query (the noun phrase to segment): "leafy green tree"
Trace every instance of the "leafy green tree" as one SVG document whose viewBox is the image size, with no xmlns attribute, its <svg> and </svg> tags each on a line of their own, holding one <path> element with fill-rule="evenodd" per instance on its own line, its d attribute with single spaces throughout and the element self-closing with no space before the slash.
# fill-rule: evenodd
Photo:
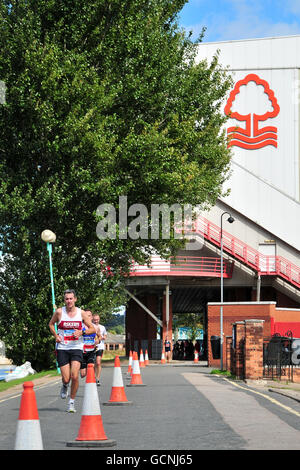
<svg viewBox="0 0 300 470">
<path fill-rule="evenodd" d="M 125 329 L 123 325 L 118 325 L 112 328 L 109 328 L 109 332 L 116 335 L 121 335 L 125 334 Z"/>
<path fill-rule="evenodd" d="M 125 334 L 125 319 L 124 315 L 118 314 L 114 314 L 106 323 L 106 327 L 109 332 L 115 334 Z"/>
<path fill-rule="evenodd" d="M 227 176 L 230 158 L 222 128 L 225 118 L 220 109 L 224 96 L 232 82 L 221 69 L 216 58 L 211 64 L 195 62 L 197 47 L 178 26 L 176 17 L 186 0 L 7 0 L 0 0 L 0 79 L 6 84 L 6 101 L 0 108 L 0 248 L 3 254 L 0 273 L 0 335 L 6 343 L 8 355 L 16 362 L 31 360 L 36 369 L 53 363 L 53 338 L 49 335 L 48 322 L 52 311 L 48 260 L 45 245 L 39 236 L 46 227 L 57 234 L 53 255 L 54 275 L 58 306 L 62 304 L 61 294 L 65 288 L 74 288 L 78 293 L 79 305 L 91 304 L 107 318 L 116 307 L 126 302 L 121 285 L 133 259 L 139 262 L 147 260 L 153 248 L 164 258 L 176 252 L 182 241 L 173 239 L 111 238 L 99 239 L 96 234 L 97 206 L 108 203 L 119 209 L 119 196 L 128 196 L 128 207 L 137 202 L 149 208 L 151 204 L 212 205 L 221 194 L 222 183 Z M 102 266 L 110 266 L 114 276 L 102 271 Z M 119 228 L 117 217 L 116 226 L 117 235 Z"/>
<path fill-rule="evenodd" d="M 186 327 L 190 329 L 189 338 L 191 341 L 195 341 L 197 337 L 198 331 L 203 328 L 203 314 L 202 312 L 200 313 L 186 313 L 175 315 L 174 314 L 173 321 L 173 329 L 175 333 L 179 327 Z"/>
</svg>

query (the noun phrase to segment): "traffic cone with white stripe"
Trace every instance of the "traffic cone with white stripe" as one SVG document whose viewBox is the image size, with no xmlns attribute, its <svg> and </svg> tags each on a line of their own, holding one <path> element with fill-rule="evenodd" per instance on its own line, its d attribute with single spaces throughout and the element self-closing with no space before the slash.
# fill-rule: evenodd
<svg viewBox="0 0 300 470">
<path fill-rule="evenodd" d="M 145 366 L 148 366 L 149 365 L 149 361 L 148 352 L 146 348 L 145 353 L 145 361 L 144 359 Z"/>
<path fill-rule="evenodd" d="M 194 356 L 194 361 L 192 362 L 197 363 L 199 362 L 198 356 L 198 353 L 195 349 Z"/>
<path fill-rule="evenodd" d="M 131 374 L 132 368 L 132 351 L 130 351 L 129 356 L 129 360 L 127 374 Z"/>
<path fill-rule="evenodd" d="M 140 372 L 140 370 L 138 356 L 137 352 L 134 351 L 133 354 L 133 363 L 131 380 L 130 384 L 127 384 L 127 386 L 144 386 Z"/>
<path fill-rule="evenodd" d="M 139 364 L 140 368 L 145 368 L 144 358 L 143 351 L 141 348 L 140 353 L 140 357 Z"/>
<path fill-rule="evenodd" d="M 166 362 L 164 350 L 164 349 L 163 347 L 161 358 L 161 364 L 165 364 Z"/>
<path fill-rule="evenodd" d="M 111 393 L 109 401 L 104 403 L 104 405 L 128 405 L 133 403 L 127 399 L 124 388 L 122 376 L 119 356 L 116 356 L 114 366 L 113 381 Z"/>
<path fill-rule="evenodd" d="M 79 431 L 75 441 L 67 442 L 67 446 L 72 447 L 110 447 L 116 444 L 116 441 L 108 439 L 104 431 L 98 394 L 97 389 L 94 368 L 94 364 L 88 364 L 83 403 L 81 421 Z"/>
<path fill-rule="evenodd" d="M 35 393 L 33 389 L 34 385 L 31 381 L 23 383 L 23 391 L 21 399 L 15 443 L 15 450 L 43 450 L 43 446 L 38 412 Z"/>
</svg>

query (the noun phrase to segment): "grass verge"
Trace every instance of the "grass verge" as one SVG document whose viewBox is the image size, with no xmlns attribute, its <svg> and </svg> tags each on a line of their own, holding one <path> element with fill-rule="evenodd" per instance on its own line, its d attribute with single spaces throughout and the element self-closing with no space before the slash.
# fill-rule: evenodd
<svg viewBox="0 0 300 470">
<path fill-rule="evenodd" d="M 31 380 L 44 377 L 47 376 L 55 376 L 59 377 L 61 375 L 56 371 L 58 370 L 47 370 L 49 371 L 44 371 L 31 375 L 26 376 L 26 377 L 13 380 L 9 382 L 1 381 L 0 384 L 0 392 L 5 391 L 10 388 L 16 385 L 18 385 Z"/>
<path fill-rule="evenodd" d="M 40 378 L 47 376 L 60 377 L 60 375 L 55 368 L 55 370 L 42 371 L 33 375 L 29 375 L 23 378 L 13 380 L 9 382 L 0 381 L 0 392 L 5 391 L 13 387 L 13 386 L 21 384 L 28 381 Z M 114 351 L 105 351 L 102 358 L 102 365 L 113 363 L 117 354 L 120 358 L 120 361 L 126 360 L 125 351 L 118 350 Z"/>
<path fill-rule="evenodd" d="M 231 371 L 223 370 L 214 369 L 209 373 L 211 374 L 225 376 L 232 379 L 236 379 L 236 376 L 233 375 L 229 372 Z"/>
<path fill-rule="evenodd" d="M 126 358 L 125 354 L 125 350 L 119 350 L 109 351 L 105 350 L 103 355 L 102 358 L 102 362 L 110 361 L 115 359 L 116 355 L 120 357 L 120 360 L 124 360 Z"/>
</svg>

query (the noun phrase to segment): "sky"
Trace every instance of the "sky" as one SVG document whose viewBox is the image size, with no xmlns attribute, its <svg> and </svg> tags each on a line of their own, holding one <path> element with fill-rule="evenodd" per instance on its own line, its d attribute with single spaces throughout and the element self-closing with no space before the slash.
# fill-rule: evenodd
<svg viewBox="0 0 300 470">
<path fill-rule="evenodd" d="M 300 0 L 189 0 L 187 4 L 182 9 L 178 17 L 180 26 L 185 28 L 188 31 L 193 31 L 193 40 L 198 37 L 203 27 L 207 28 L 203 41 L 207 42 L 282 36 L 295 35 L 300 34 Z"/>
</svg>

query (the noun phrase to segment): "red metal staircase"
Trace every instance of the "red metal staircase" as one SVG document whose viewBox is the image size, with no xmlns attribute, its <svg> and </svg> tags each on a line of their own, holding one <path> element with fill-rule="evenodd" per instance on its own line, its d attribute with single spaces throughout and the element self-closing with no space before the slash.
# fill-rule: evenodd
<svg viewBox="0 0 300 470">
<path fill-rule="evenodd" d="M 283 279 L 299 289 L 300 287 L 300 268 L 284 258 L 280 256 L 270 256 L 262 254 L 248 245 L 222 229 L 223 250 L 234 258 L 240 261 L 254 270 L 260 275 L 277 276 Z M 195 223 L 193 232 L 201 236 L 214 245 L 220 248 L 221 244 L 221 228 L 203 217 L 199 217 Z"/>
</svg>

